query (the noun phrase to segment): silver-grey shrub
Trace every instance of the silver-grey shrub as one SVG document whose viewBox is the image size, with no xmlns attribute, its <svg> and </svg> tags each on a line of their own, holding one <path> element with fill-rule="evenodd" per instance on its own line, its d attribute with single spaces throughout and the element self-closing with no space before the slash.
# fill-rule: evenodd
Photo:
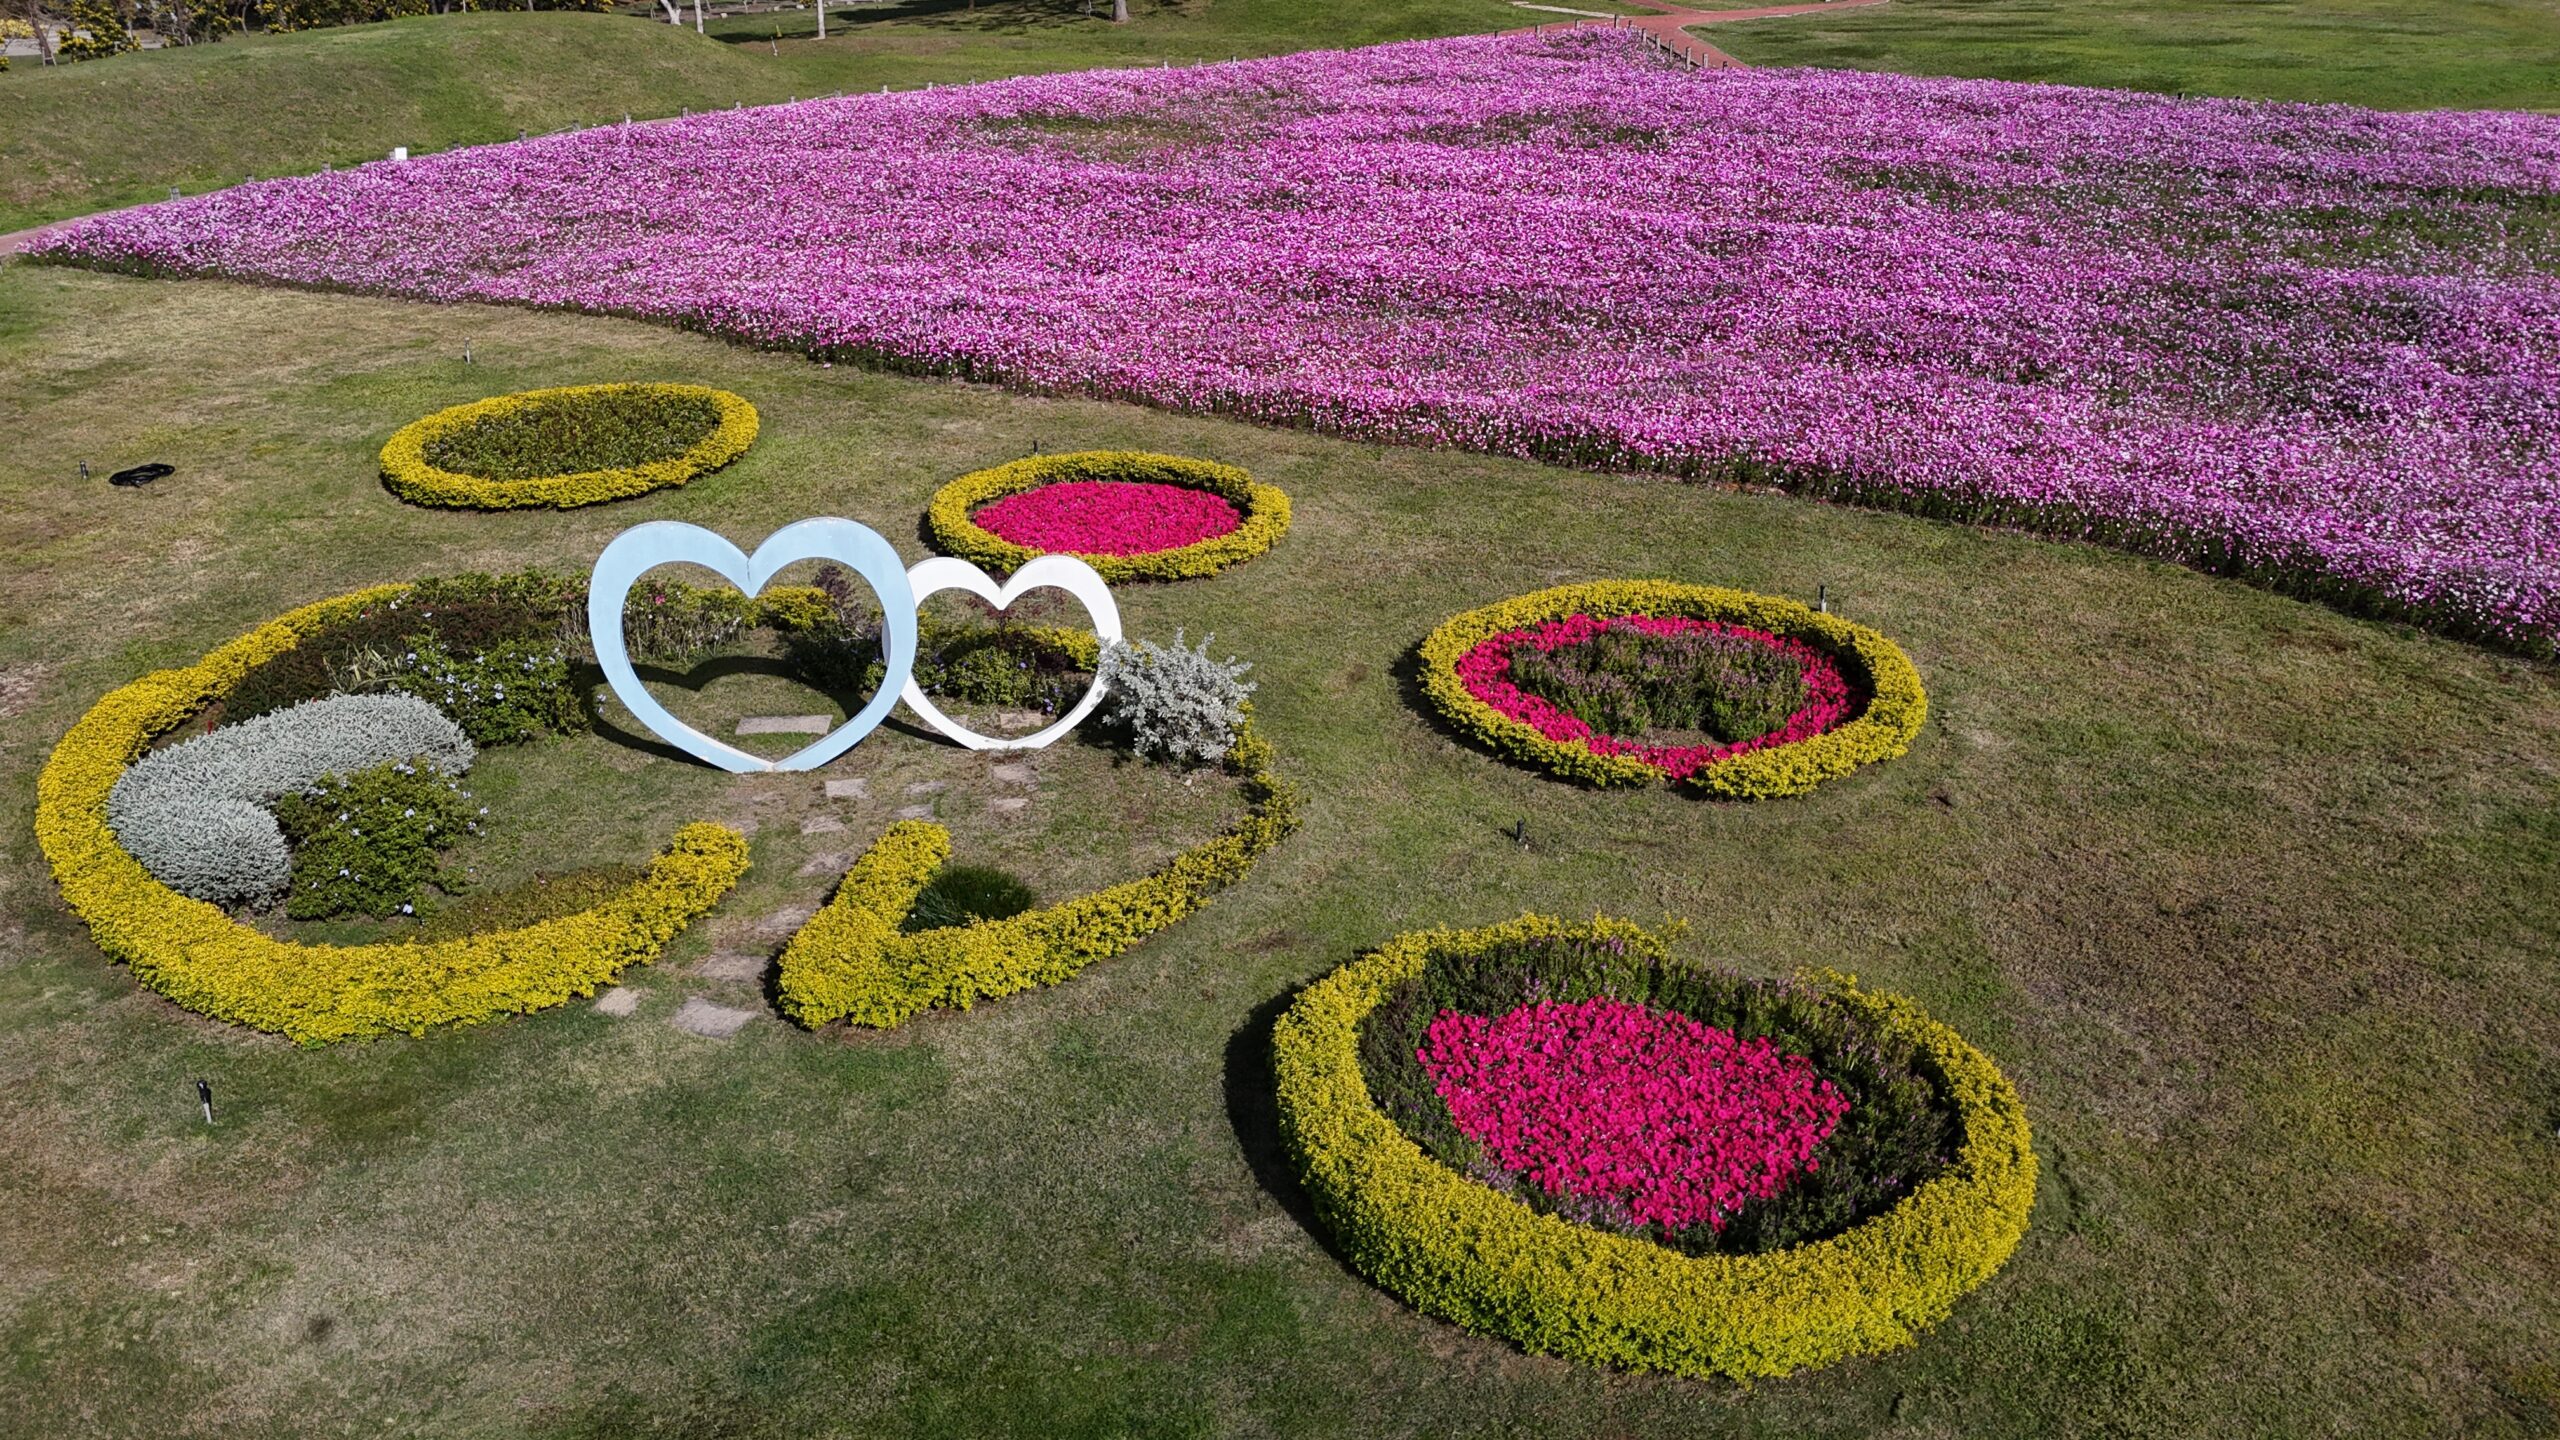
<svg viewBox="0 0 2560 1440">
<path fill-rule="evenodd" d="M 1221 663 L 1207 653 L 1214 634 L 1205 637 L 1196 650 L 1185 647 L 1179 628 L 1170 648 L 1145 640 L 1116 642 L 1103 649 L 1097 674 L 1108 695 L 1108 718 L 1129 732 L 1134 750 L 1142 758 L 1164 757 L 1204 762 L 1219 760 L 1233 746 L 1253 684 L 1239 678 L 1253 667 L 1232 657 Z"/>
<path fill-rule="evenodd" d="M 148 754 L 128 769 L 111 791 L 106 814 L 120 844 L 164 884 L 185 895 L 219 904 L 265 901 L 283 892 L 290 879 L 289 851 L 269 805 L 328 776 L 421 757 L 451 777 L 469 770 L 476 750 L 454 721 L 423 700 L 404 695 L 342 695 L 297 704 Z"/>
</svg>

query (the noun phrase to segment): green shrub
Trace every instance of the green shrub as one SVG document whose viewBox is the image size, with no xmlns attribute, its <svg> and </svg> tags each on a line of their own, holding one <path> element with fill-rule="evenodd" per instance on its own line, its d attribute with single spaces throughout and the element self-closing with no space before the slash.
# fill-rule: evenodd
<svg viewBox="0 0 2560 1440">
<path fill-rule="evenodd" d="M 1632 739 L 1657 731 L 1698 730 L 1727 745 L 1755 739 L 1781 727 L 1807 700 L 1801 664 L 1753 639 L 1715 632 L 1651 633 L 1618 619 L 1587 640 L 1546 650 L 1524 644 L 1512 650 L 1510 678 L 1520 689 L 1543 699 L 1605 735 Z"/>
<path fill-rule="evenodd" d="M 1004 870 L 990 866 L 944 864 L 918 894 L 900 929 L 908 933 L 1007 919 L 1032 909 L 1038 898 L 1028 885 Z"/>
<path fill-rule="evenodd" d="M 496 481 L 526 480 L 584 471 L 627 468 L 680 456 L 711 434 L 721 424 L 721 409 L 709 395 L 649 388 L 617 389 L 599 387 L 578 392 L 544 394 L 444 431 L 423 445 L 425 459 L 440 469 Z"/>
<path fill-rule="evenodd" d="M 549 641 L 562 633 L 565 622 L 583 605 L 584 583 L 574 578 L 537 570 L 508 575 L 471 574 L 419 582 L 395 600 L 367 606 L 334 622 L 327 631 L 256 666 L 225 699 L 221 718 L 229 724 L 327 695 L 385 689 L 394 661 L 425 641 L 452 652 L 473 653 L 506 643 Z"/>
<path fill-rule="evenodd" d="M 453 893 L 465 888 L 461 877 L 442 863 L 440 851 L 479 827 L 470 794 L 424 759 L 374 767 L 345 776 L 329 776 L 278 803 L 275 816 L 294 853 L 286 915 L 300 920 L 359 913 L 380 917 L 415 913 L 428 885 Z"/>
<path fill-rule="evenodd" d="M 416 931 L 420 941 L 438 941 L 519 929 L 586 911 L 607 903 L 643 879 L 646 873 L 639 867 L 615 864 L 556 874 L 539 874 L 521 885 L 503 890 L 473 893 L 439 905 L 422 917 Z"/>
<path fill-rule="evenodd" d="M 477 746 L 523 743 L 546 735 L 577 733 L 589 724 L 581 687 L 575 683 L 568 653 L 555 641 L 534 642 L 508 641 L 468 654 L 453 652 L 435 640 L 419 637 L 410 648 L 391 658 L 381 686 L 428 701 L 452 717 Z"/>
</svg>

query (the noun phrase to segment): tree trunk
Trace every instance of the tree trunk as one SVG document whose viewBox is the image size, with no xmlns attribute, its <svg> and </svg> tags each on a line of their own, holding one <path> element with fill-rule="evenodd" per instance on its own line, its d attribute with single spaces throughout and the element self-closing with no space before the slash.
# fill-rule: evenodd
<svg viewBox="0 0 2560 1440">
<path fill-rule="evenodd" d="M 1113 23 L 1118 24 L 1126 23 L 1129 19 L 1128 0 L 1113 0 Z"/>
</svg>

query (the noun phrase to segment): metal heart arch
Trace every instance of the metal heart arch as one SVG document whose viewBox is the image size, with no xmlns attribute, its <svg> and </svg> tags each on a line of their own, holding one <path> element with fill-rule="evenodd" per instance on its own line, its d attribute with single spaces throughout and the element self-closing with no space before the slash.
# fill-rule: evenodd
<svg viewBox="0 0 2560 1440">
<path fill-rule="evenodd" d="M 1076 706 L 1049 727 L 1012 739 L 986 736 L 958 724 L 933 704 L 913 678 L 920 600 L 949 588 L 966 590 L 1001 610 L 1033 589 L 1058 588 L 1082 603 L 1104 645 L 1122 638 L 1118 608 L 1101 576 L 1083 560 L 1060 555 L 1038 557 L 1000 584 L 975 564 L 948 557 L 929 558 L 908 570 L 887 540 L 868 527 L 847 519 L 824 517 L 799 521 L 772 534 L 749 556 L 716 532 L 678 521 L 647 522 L 617 536 L 598 557 L 590 582 L 587 620 L 598 663 L 612 691 L 635 718 L 668 743 L 715 766 L 737 773 L 812 770 L 836 758 L 870 734 L 902 700 L 932 729 L 973 750 L 1027 750 L 1052 744 L 1090 714 L 1104 694 L 1098 677 Z M 779 761 L 768 761 L 702 733 L 675 717 L 643 687 L 628 654 L 623 621 L 628 592 L 642 575 L 667 564 L 688 563 L 712 570 L 752 597 L 789 564 L 812 559 L 835 561 L 860 576 L 880 600 L 884 619 L 883 683 L 867 704 L 827 735 Z"/>
<path fill-rule="evenodd" d="M 1053 588 L 1064 592 L 1082 603 L 1103 646 L 1120 640 L 1122 633 L 1117 606 L 1100 574 L 1083 560 L 1063 555 L 1044 555 L 1027 562 L 1001 585 L 977 565 L 951 557 L 932 557 L 913 566 L 906 575 L 917 603 L 942 590 L 963 589 L 1002 611 L 1031 590 Z M 1065 735 L 1092 712 L 1104 694 L 1098 673 L 1079 702 L 1051 725 L 1018 738 L 989 737 L 958 724 L 939 709 L 910 674 L 901 693 L 904 703 L 926 724 L 969 749 L 998 751 L 1039 749 Z"/>
<path fill-rule="evenodd" d="M 867 736 L 893 709 L 910 677 L 917 648 L 917 610 L 903 561 L 884 537 L 858 522 L 832 517 L 802 520 L 773 533 L 749 557 L 724 537 L 696 525 L 670 521 L 647 522 L 618 535 L 599 556 L 589 583 L 589 629 L 597 660 L 614 694 L 635 717 L 665 741 L 718 767 L 737 773 L 811 770 L 837 757 Z M 689 563 L 713 570 L 751 598 L 787 565 L 810 558 L 835 561 L 860 576 L 880 600 L 883 616 L 884 680 L 868 703 L 829 734 L 780 761 L 769 761 L 707 736 L 676 718 L 642 686 L 628 656 L 624 632 L 624 605 L 630 588 L 644 573 L 667 564 Z"/>
</svg>

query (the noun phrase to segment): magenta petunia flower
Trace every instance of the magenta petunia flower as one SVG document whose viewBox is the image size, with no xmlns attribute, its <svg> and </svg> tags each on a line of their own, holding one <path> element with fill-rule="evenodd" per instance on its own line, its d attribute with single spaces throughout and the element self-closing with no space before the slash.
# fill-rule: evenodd
<svg viewBox="0 0 2560 1440">
<path fill-rule="evenodd" d="M 1703 1222 L 1717 1229 L 1748 1200 L 1771 1197 L 1815 1164 L 1815 1152 L 1847 1112 L 1849 1102 L 1802 1057 L 1779 1050 L 1765 1038 L 1746 1041 L 1682 1015 L 1606 997 L 1575 1003 L 1540 1001 L 1492 1018 L 1445 1011 L 1430 1024 L 1419 1058 L 1458 1127 L 1496 1166 L 1527 1178 L 1549 1194 L 1610 1202 L 1640 1223 L 1676 1232 Z"/>
<path fill-rule="evenodd" d="M 1004 497 L 979 508 L 970 518 L 980 527 L 1008 542 L 1046 553 L 1127 556 L 1177 549 L 1235 531 L 1243 521 L 1237 507 L 1223 496 L 1183 486 L 1151 482 L 1101 481 L 1060 481 Z"/>
</svg>

